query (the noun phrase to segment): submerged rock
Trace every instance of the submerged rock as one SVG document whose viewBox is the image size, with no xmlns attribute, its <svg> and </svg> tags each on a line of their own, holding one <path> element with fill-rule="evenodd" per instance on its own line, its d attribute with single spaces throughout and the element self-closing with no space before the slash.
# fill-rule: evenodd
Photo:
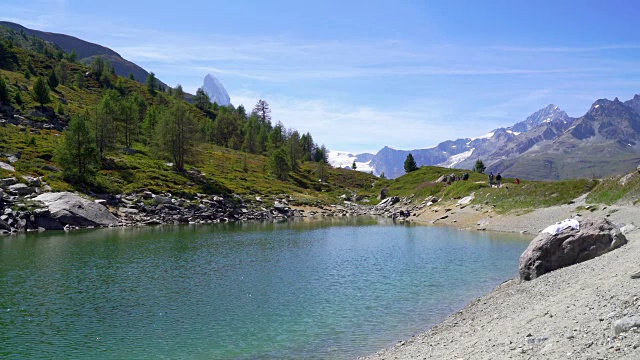
<svg viewBox="0 0 640 360">
<path fill-rule="evenodd" d="M 594 258 L 617 248 L 627 243 L 627 239 L 616 226 L 606 219 L 586 219 L 580 223 L 580 230 L 569 228 L 556 234 L 542 233 L 533 239 L 521 256 L 519 269 L 520 279 L 526 281 L 534 279 L 548 272 Z"/>
</svg>

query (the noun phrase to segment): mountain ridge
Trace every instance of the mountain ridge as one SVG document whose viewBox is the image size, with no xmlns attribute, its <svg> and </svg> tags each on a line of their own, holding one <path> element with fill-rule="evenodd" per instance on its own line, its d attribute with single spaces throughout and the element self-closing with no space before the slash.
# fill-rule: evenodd
<svg viewBox="0 0 640 360">
<path fill-rule="evenodd" d="M 633 170 L 640 160 L 640 96 L 636 94 L 633 99 L 623 102 L 616 98 L 612 100 L 602 99 L 596 100 L 588 111 L 578 119 L 570 117 L 556 105 L 550 104 L 510 127 L 496 129 L 481 137 L 447 140 L 427 149 L 396 150 L 386 146 L 376 153 L 366 164 L 377 175 L 383 173 L 391 179 L 404 174 L 403 162 L 410 152 L 419 166 L 430 165 L 471 169 L 479 158 L 487 167 L 487 171 L 501 172 L 506 176 L 540 180 L 553 180 L 580 177 L 605 176 Z"/>
<path fill-rule="evenodd" d="M 117 75 L 127 77 L 130 73 L 134 75 L 135 80 L 141 83 L 145 82 L 149 72 L 138 65 L 130 61 L 125 59 L 115 51 L 107 47 L 75 37 L 71 35 L 42 31 L 28 28 L 22 25 L 16 23 L 5 21 L 0 21 L 0 26 L 4 26 L 18 32 L 22 31 L 29 36 L 35 36 L 46 41 L 57 45 L 66 52 L 76 51 L 79 62 L 86 64 L 90 63 L 94 57 L 101 56 L 112 64 Z M 164 88 L 168 86 L 158 79 L 159 84 Z"/>
</svg>

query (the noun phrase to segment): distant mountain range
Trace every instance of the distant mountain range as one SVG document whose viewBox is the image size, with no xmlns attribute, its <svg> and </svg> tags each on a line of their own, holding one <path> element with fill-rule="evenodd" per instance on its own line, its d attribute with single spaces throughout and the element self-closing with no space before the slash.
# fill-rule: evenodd
<svg viewBox="0 0 640 360">
<path fill-rule="evenodd" d="M 464 169 L 471 169 L 479 158 L 487 167 L 487 171 L 499 172 L 508 177 L 519 177 L 525 179 L 552 180 L 582 177 L 599 177 L 632 171 L 640 162 L 640 94 L 632 99 L 622 103 L 617 98 L 612 101 L 604 99 L 597 100 L 585 115 L 576 119 L 570 117 L 558 107 L 552 104 L 536 112 L 523 121 L 506 128 L 499 128 L 479 138 L 467 138 L 445 141 L 432 148 L 411 150 L 398 150 L 386 147 L 374 154 L 354 154 L 330 152 L 329 159 L 333 166 L 350 166 L 355 159 L 358 170 L 365 169 L 379 175 L 383 173 L 390 179 L 404 174 L 404 162 L 408 154 L 412 154 L 418 165 L 434 165 Z"/>
<path fill-rule="evenodd" d="M 128 77 L 130 73 L 134 75 L 135 80 L 142 83 L 145 82 L 149 73 L 138 65 L 123 58 L 116 52 L 109 48 L 68 35 L 56 33 L 46 32 L 30 29 L 18 24 L 4 21 L 0 21 L 0 26 L 4 26 L 19 32 L 22 31 L 29 36 L 34 36 L 57 45 L 66 52 L 70 52 L 75 49 L 78 56 L 79 61 L 86 64 L 91 63 L 95 57 L 100 56 L 112 64 L 117 75 Z M 159 80 L 159 83 L 163 88 L 168 86 Z"/>
</svg>

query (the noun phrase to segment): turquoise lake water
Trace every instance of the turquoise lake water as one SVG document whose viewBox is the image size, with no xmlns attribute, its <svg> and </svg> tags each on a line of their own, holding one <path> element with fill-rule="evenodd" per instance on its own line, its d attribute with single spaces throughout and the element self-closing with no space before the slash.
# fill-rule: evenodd
<svg viewBox="0 0 640 360">
<path fill-rule="evenodd" d="M 528 239 L 516 236 L 462 231 L 449 228 L 395 224 L 387 220 L 360 217 L 270 224 L 220 224 L 209 226 L 174 226 L 76 231 L 69 233 L 55 232 L 0 238 L 0 358 L 199 359 L 351 359 L 374 352 L 427 329 L 502 282 L 517 275 L 518 258 L 528 244 Z"/>
</svg>

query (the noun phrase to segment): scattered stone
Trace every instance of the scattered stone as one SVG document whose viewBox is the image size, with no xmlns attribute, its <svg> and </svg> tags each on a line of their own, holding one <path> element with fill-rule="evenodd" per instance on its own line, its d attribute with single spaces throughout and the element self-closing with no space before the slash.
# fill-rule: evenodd
<svg viewBox="0 0 640 360">
<path fill-rule="evenodd" d="M 17 179 L 14 177 L 10 178 L 0 179 L 0 187 L 5 188 L 9 186 L 13 185 L 17 183 Z"/>
<path fill-rule="evenodd" d="M 172 204 L 172 199 L 169 197 L 157 195 L 153 198 L 153 202 L 157 204 Z"/>
<path fill-rule="evenodd" d="M 30 194 L 35 192 L 35 189 L 31 188 L 25 184 L 20 183 L 16 184 L 15 184 L 8 187 L 7 190 L 10 194 L 22 196 Z"/>
<path fill-rule="evenodd" d="M 15 168 L 11 165 L 8 164 L 4 162 L 0 162 L 0 169 L 7 170 L 5 171 L 15 172 Z"/>
<path fill-rule="evenodd" d="M 459 205 L 467 205 L 471 203 L 474 199 L 475 197 L 475 193 L 472 193 L 472 194 L 459 200 L 457 203 Z"/>
<path fill-rule="evenodd" d="M 640 316 L 632 316 L 626 317 L 615 321 L 614 326 L 614 331 L 616 335 L 627 332 L 634 328 L 640 328 Z"/>
</svg>

